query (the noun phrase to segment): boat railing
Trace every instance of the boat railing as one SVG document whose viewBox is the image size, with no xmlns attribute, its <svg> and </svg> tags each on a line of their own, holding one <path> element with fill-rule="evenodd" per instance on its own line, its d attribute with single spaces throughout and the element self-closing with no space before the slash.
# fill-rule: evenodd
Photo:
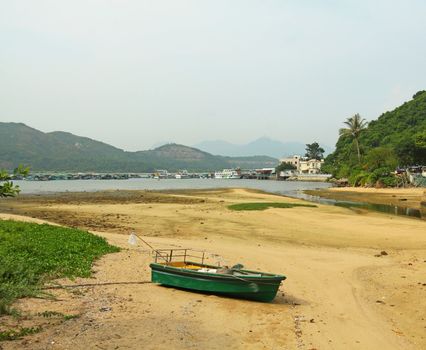
<svg viewBox="0 0 426 350">
<path fill-rule="evenodd" d="M 182 261 L 186 263 L 188 260 L 194 262 L 201 262 L 201 264 L 204 264 L 205 256 L 205 251 L 197 251 L 192 249 L 184 248 L 180 248 L 178 249 L 157 249 L 153 251 L 154 263 L 161 262 L 168 264 L 174 261 Z M 193 260 L 194 257 L 196 261 Z"/>
</svg>

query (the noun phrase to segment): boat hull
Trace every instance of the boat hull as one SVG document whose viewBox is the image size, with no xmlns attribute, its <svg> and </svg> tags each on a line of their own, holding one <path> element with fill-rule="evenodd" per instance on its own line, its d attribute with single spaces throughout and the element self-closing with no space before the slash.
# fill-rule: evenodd
<svg viewBox="0 0 426 350">
<path fill-rule="evenodd" d="M 272 301 L 275 297 L 281 282 L 286 277 L 279 275 L 273 275 L 266 277 L 238 277 L 230 275 L 204 273 L 182 269 L 178 269 L 160 264 L 151 264 L 152 274 L 152 282 L 174 287 L 207 293 L 224 295 L 232 297 L 268 302 Z"/>
</svg>

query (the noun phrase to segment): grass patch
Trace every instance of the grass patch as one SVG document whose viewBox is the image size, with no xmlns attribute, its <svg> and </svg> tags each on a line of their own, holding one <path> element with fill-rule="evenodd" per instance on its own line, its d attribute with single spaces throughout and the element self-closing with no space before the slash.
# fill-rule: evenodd
<svg viewBox="0 0 426 350">
<path fill-rule="evenodd" d="M 39 313 L 36 315 L 46 318 L 63 318 L 65 321 L 73 319 L 78 318 L 81 316 L 77 314 L 64 314 L 60 312 L 52 311 L 45 311 L 40 313 Z"/>
<path fill-rule="evenodd" d="M 65 321 L 78 318 L 81 316 L 77 314 L 73 315 L 63 315 L 63 318 Z"/>
<path fill-rule="evenodd" d="M 34 334 L 39 332 L 43 329 L 40 327 L 33 327 L 29 328 L 25 327 L 23 328 L 18 329 L 20 330 L 15 330 L 11 329 L 6 331 L 0 331 L 0 341 L 13 340 L 19 339 L 27 335 Z"/>
<path fill-rule="evenodd" d="M 46 318 L 56 317 L 58 316 L 63 317 L 64 315 L 63 313 L 54 311 L 46 311 L 39 313 L 36 315 Z"/>
<path fill-rule="evenodd" d="M 41 296 L 40 287 L 48 280 L 65 277 L 71 278 L 78 277 L 89 277 L 91 273 L 91 267 L 94 260 L 105 254 L 119 251 L 119 248 L 109 245 L 104 238 L 92 234 L 84 231 L 48 225 L 42 225 L 5 220 L 0 220 L 0 314 L 11 314 L 10 304 L 17 298 L 31 296 Z"/>
<path fill-rule="evenodd" d="M 269 208 L 282 208 L 305 207 L 317 207 L 316 205 L 310 204 L 289 203 L 275 202 L 258 202 L 254 203 L 244 203 L 229 205 L 228 208 L 232 210 L 238 211 L 245 210 L 265 210 Z"/>
</svg>

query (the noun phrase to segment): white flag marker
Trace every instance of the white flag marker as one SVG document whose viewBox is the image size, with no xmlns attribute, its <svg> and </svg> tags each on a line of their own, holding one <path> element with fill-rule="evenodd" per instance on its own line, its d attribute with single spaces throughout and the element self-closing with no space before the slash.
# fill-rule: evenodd
<svg viewBox="0 0 426 350">
<path fill-rule="evenodd" d="M 137 244 L 137 238 L 135 234 L 133 233 L 131 233 L 129 237 L 128 242 L 131 246 L 132 245 L 136 246 Z"/>
</svg>

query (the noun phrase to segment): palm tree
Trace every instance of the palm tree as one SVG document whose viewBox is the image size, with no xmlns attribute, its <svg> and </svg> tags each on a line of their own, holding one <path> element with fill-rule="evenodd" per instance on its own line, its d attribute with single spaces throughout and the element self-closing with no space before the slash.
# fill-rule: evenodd
<svg viewBox="0 0 426 350">
<path fill-rule="evenodd" d="M 356 145 L 359 164 L 361 161 L 361 157 L 360 153 L 359 140 L 360 133 L 367 127 L 368 122 L 357 113 L 353 116 L 349 118 L 343 123 L 349 127 L 345 128 L 341 128 L 339 131 L 339 136 L 347 135 L 352 136 L 354 140 Z"/>
</svg>

